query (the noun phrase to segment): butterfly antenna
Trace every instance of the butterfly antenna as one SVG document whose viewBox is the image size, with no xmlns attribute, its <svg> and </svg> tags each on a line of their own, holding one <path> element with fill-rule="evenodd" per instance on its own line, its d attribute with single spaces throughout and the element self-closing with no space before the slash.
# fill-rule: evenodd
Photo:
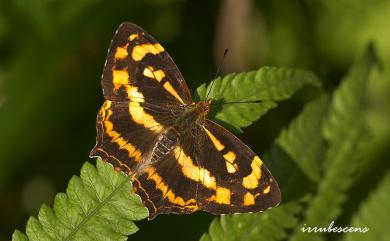
<svg viewBox="0 0 390 241">
<path fill-rule="evenodd" d="M 216 73 L 214 77 L 215 80 L 219 74 L 225 58 L 228 52 L 228 48 L 226 48 L 223 55 L 222 59 L 221 59 L 217 69 Z M 206 96 L 206 100 L 208 100 L 208 97 L 211 92 L 213 86 L 215 81 L 214 80 L 211 84 L 211 85 L 208 91 Z"/>
</svg>

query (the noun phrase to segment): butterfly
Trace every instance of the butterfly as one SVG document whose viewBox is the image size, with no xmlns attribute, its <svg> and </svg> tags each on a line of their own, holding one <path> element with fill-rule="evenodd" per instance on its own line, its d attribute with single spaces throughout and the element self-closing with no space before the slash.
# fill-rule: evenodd
<svg viewBox="0 0 390 241">
<path fill-rule="evenodd" d="M 138 194 L 149 211 L 149 220 L 160 214 L 187 214 L 201 210 L 217 215 L 224 214 L 254 212 L 262 211 L 278 205 L 281 199 L 281 194 L 276 181 L 259 157 L 246 145 L 226 129 L 206 117 L 212 106 L 212 100 L 206 100 L 194 103 L 183 76 L 166 50 L 150 35 L 137 25 L 125 22 L 120 25 L 112 40 L 104 67 L 101 81 L 105 101 L 97 116 L 97 142 L 91 153 L 91 157 L 99 157 L 113 165 L 117 171 L 123 171 L 132 179 L 134 192 Z"/>
</svg>

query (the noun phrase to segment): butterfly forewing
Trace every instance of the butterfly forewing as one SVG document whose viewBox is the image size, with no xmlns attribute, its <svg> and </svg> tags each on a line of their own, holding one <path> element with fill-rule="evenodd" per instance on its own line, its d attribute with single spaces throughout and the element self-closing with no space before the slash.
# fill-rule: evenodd
<svg viewBox="0 0 390 241">
<path fill-rule="evenodd" d="M 115 34 L 110 46 L 103 71 L 102 80 L 103 91 L 106 99 L 117 101 L 125 101 L 131 99 L 134 101 L 142 101 L 145 97 L 149 102 L 166 103 L 188 104 L 192 102 L 188 88 L 179 70 L 169 55 L 160 44 L 140 27 L 131 23 L 122 23 Z"/>
<path fill-rule="evenodd" d="M 139 194 L 149 211 L 149 218 L 151 219 L 162 213 L 191 213 L 197 210 L 204 210 L 214 214 L 237 213 L 261 211 L 277 205 L 281 197 L 277 183 L 258 156 L 236 137 L 218 124 L 208 120 L 204 116 L 208 112 L 209 102 L 193 103 L 187 86 L 179 70 L 163 47 L 140 27 L 130 23 L 123 23 L 117 31 L 111 43 L 102 77 L 102 87 L 106 100 L 99 112 L 97 120 L 97 143 L 90 156 L 99 156 L 104 160 L 113 164 L 116 170 L 126 172 L 131 178 L 134 185 L 134 191 Z"/>
<path fill-rule="evenodd" d="M 107 100 L 99 112 L 97 120 L 97 143 L 90 155 L 99 156 L 117 166 L 127 173 L 132 173 L 135 166 L 139 165 L 140 159 L 144 162 L 148 157 L 150 150 L 154 146 L 158 136 L 173 120 L 172 112 L 181 106 L 192 102 L 188 89 L 180 72 L 169 55 L 160 44 L 141 28 L 131 23 L 122 23 L 116 32 L 109 49 L 101 80 L 104 96 Z"/>
</svg>

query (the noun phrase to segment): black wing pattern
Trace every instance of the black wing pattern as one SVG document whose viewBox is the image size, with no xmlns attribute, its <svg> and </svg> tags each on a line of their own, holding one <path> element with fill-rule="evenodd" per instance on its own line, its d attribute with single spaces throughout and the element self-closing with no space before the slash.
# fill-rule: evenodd
<svg viewBox="0 0 390 241">
<path fill-rule="evenodd" d="M 135 101 L 145 98 L 144 102 L 160 104 L 163 103 L 176 103 L 187 104 L 192 103 L 191 96 L 187 86 L 179 70 L 169 55 L 164 49 L 156 40 L 137 25 L 130 23 L 122 23 L 116 32 L 111 43 L 108 53 L 102 76 L 102 83 L 104 95 L 106 99 L 114 101 L 126 101 L 130 100 Z M 143 93 L 140 97 L 138 93 Z"/>
<path fill-rule="evenodd" d="M 182 118 L 190 106 L 194 106 L 187 86 L 180 72 L 169 55 L 162 46 L 141 28 L 131 23 L 122 23 L 117 31 L 111 43 L 101 81 L 106 100 L 97 117 L 97 143 L 91 152 L 91 156 L 99 156 L 104 160 L 113 164 L 116 170 L 126 172 L 133 181 L 135 192 L 140 195 L 149 212 L 149 220 L 162 213 L 191 213 L 197 210 L 202 210 L 215 214 L 237 213 L 261 211 L 277 205 L 282 197 L 276 182 L 259 157 L 235 136 L 219 125 L 206 119 L 201 123 L 195 122 L 186 126 L 187 130 L 177 130 L 177 118 Z"/>
</svg>

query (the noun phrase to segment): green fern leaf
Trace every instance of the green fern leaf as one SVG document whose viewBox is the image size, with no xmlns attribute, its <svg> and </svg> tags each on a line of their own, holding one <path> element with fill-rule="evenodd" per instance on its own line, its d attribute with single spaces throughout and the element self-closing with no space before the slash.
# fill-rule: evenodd
<svg viewBox="0 0 390 241">
<path fill-rule="evenodd" d="M 265 240 L 269 241 L 286 239 L 287 235 L 286 230 L 291 229 L 296 226 L 299 221 L 297 216 L 302 210 L 302 204 L 295 202 L 291 202 L 265 212 L 264 213 L 250 214 L 222 215 L 220 219 L 214 219 L 210 225 L 208 234 L 204 234 L 199 241 L 229 241 L 244 240 L 249 241 L 253 240 L 260 241 Z"/>
<path fill-rule="evenodd" d="M 16 231 L 13 233 L 12 240 L 21 241 L 27 241 L 29 240 L 27 236 L 23 233 L 18 230 L 14 230 Z"/>
<path fill-rule="evenodd" d="M 329 148 L 325 157 L 325 175 L 318 188 L 317 194 L 307 210 L 303 224 L 320 227 L 327 226 L 333 220 L 337 218 L 341 210 L 341 205 L 345 199 L 345 193 L 350 186 L 353 180 L 353 175 L 359 164 L 359 146 L 363 140 L 364 126 L 365 125 L 364 118 L 359 115 L 362 111 L 362 105 L 370 72 L 376 63 L 373 48 L 369 47 L 363 56 L 357 60 L 351 68 L 349 72 L 333 95 L 329 114 L 324 124 L 324 135 L 329 144 Z M 311 240 L 320 234 L 309 233 L 297 230 L 290 240 Z"/>
<path fill-rule="evenodd" d="M 390 210 L 390 173 L 388 173 L 381 182 L 376 190 L 371 194 L 366 202 L 360 207 L 358 212 L 352 219 L 350 227 L 362 228 L 366 227 L 370 230 L 365 233 L 358 232 L 345 234 L 344 241 L 365 241 L 390 240 L 390 235 L 388 231 L 389 219 L 387 210 Z"/>
<path fill-rule="evenodd" d="M 52 209 L 45 205 L 41 207 L 37 218 L 31 217 L 28 221 L 26 228 L 26 235 L 17 230 L 13 233 L 13 240 L 17 241 L 34 240 L 127 240 L 126 236 L 136 232 L 138 229 L 132 221 L 143 219 L 147 217 L 148 213 L 147 209 L 143 206 L 140 198 L 132 192 L 132 185 L 130 179 L 125 174 L 115 172 L 112 166 L 97 158 L 97 168 L 88 163 L 84 164 L 81 170 L 81 177 L 73 176 L 69 182 L 66 194 L 62 193 L 57 194 Z"/>
<path fill-rule="evenodd" d="M 360 122 L 364 121 L 365 116 L 362 116 L 363 110 L 363 106 L 367 89 L 367 83 L 371 72 L 377 64 L 377 60 L 374 51 L 373 46 L 369 45 L 366 52 L 364 54 L 361 59 L 357 60 L 351 68 L 346 76 L 342 81 L 340 87 L 335 90 L 328 117 L 326 122 L 324 123 L 323 132 L 325 139 L 335 147 L 337 153 L 338 146 L 345 141 L 345 136 L 348 135 L 351 125 L 353 126 L 357 121 Z M 329 157 L 329 161 L 324 163 L 325 167 L 328 166 L 333 159 Z M 334 150 L 330 150 L 331 154 Z"/>
<path fill-rule="evenodd" d="M 208 85 L 204 84 L 197 88 L 194 98 L 196 100 L 205 99 L 208 92 L 212 87 L 209 97 L 215 101 L 216 108 L 210 113 L 210 117 L 228 125 L 237 132 L 241 132 L 241 127 L 246 127 L 258 119 L 269 110 L 277 106 L 277 101 L 281 101 L 289 98 L 298 90 L 306 85 L 320 87 L 321 83 L 317 77 L 312 73 L 308 71 L 271 67 L 264 67 L 256 71 L 252 71 L 235 74 L 230 74 L 222 78 L 217 78 Z"/>
<path fill-rule="evenodd" d="M 323 139 L 318 133 L 321 127 L 328 109 L 328 99 L 327 95 L 323 94 L 316 99 L 306 104 L 301 112 L 295 119 L 291 121 L 288 127 L 282 130 L 272 147 L 270 152 L 265 156 L 265 160 L 268 164 L 274 176 L 277 180 L 281 189 L 283 202 L 288 202 L 299 198 L 313 190 L 314 183 L 310 182 L 318 180 L 320 173 L 318 162 L 323 158 L 324 154 Z"/>
<path fill-rule="evenodd" d="M 323 95 L 305 106 L 301 114 L 289 124 L 288 128 L 283 130 L 277 140 L 277 142 L 296 163 L 311 181 L 318 182 L 321 175 L 320 162 L 323 158 L 324 150 L 324 142 L 322 136 L 318 134 L 321 129 L 327 112 L 328 104 L 328 96 Z"/>
</svg>

